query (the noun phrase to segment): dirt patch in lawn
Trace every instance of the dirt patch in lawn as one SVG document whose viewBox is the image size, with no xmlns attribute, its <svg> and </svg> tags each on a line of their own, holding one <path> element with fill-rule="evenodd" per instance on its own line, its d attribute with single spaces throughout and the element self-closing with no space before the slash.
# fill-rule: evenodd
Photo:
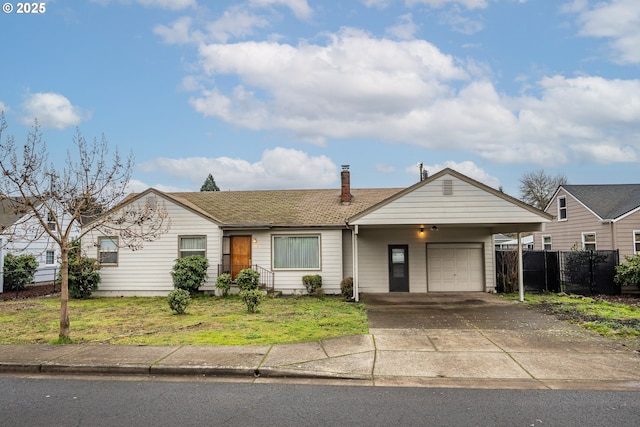
<svg viewBox="0 0 640 427">
<path fill-rule="evenodd" d="M 619 340 L 626 346 L 635 351 L 640 352 L 640 318 L 635 315 L 630 316 L 622 315 L 618 317 L 609 315 L 599 315 L 590 310 L 580 309 L 574 302 L 554 301 L 543 301 L 530 304 L 530 308 L 552 315 L 559 319 L 583 326 L 605 336 Z M 605 302 L 624 305 L 636 309 L 640 309 L 640 295 L 597 295 L 583 298 L 587 301 Z M 575 297 L 575 303 L 579 302 L 583 297 Z"/>
<path fill-rule="evenodd" d="M 0 301 L 17 300 L 27 299 L 37 297 L 55 294 L 59 292 L 60 285 L 57 286 L 52 283 L 44 283 L 42 284 L 36 284 L 28 285 L 22 290 L 18 291 L 5 289 L 3 293 L 0 293 Z"/>
</svg>

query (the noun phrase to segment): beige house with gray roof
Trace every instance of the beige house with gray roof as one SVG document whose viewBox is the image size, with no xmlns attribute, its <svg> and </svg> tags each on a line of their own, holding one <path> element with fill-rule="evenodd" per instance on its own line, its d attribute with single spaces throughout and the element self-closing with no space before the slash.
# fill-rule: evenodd
<svg viewBox="0 0 640 427">
<path fill-rule="evenodd" d="M 118 236 L 91 236 L 98 247 L 85 246 L 87 254 L 103 260 L 102 281 L 98 295 L 165 295 L 173 288 L 170 273 L 176 258 L 199 253 L 210 259 L 209 280 L 201 289 L 214 292 L 217 273 L 227 271 L 235 275 L 242 268 L 252 266 L 273 279 L 272 286 L 286 294 L 305 291 L 301 279 L 303 275 L 318 274 L 322 276 L 325 294 L 340 293 L 340 280 L 351 275 L 354 279 L 355 292 L 393 292 L 492 291 L 495 287 L 495 263 L 493 235 L 500 232 L 541 231 L 551 216 L 453 170 L 446 169 L 407 188 L 350 189 L 350 171 L 345 167 L 341 174 L 341 188 L 324 190 L 285 190 L 166 193 L 151 189 L 129 199 L 127 203 L 142 203 L 147 196 L 163 199 L 171 221 L 170 231 L 136 252 L 117 247 Z"/>
<path fill-rule="evenodd" d="M 588 250 L 619 250 L 620 258 L 640 253 L 640 184 L 602 184 L 600 185 L 561 185 L 554 194 L 545 211 L 554 216 L 553 222 L 549 223 L 543 233 L 534 233 L 534 249 L 541 250 L 568 251 L 574 248 Z"/>
</svg>

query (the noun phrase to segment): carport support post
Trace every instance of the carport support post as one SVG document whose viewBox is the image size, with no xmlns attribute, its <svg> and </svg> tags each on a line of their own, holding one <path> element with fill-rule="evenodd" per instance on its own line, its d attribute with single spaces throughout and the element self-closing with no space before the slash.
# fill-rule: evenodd
<svg viewBox="0 0 640 427">
<path fill-rule="evenodd" d="M 358 265 L 358 225 L 356 224 L 352 231 L 352 244 L 353 260 L 352 264 L 353 274 L 353 297 L 354 301 L 359 302 L 359 288 Z"/>
<path fill-rule="evenodd" d="M 518 279 L 519 297 L 519 301 L 524 303 L 524 296 L 523 273 L 523 256 L 522 243 L 521 234 L 519 231 L 517 234 L 518 262 Z"/>
</svg>

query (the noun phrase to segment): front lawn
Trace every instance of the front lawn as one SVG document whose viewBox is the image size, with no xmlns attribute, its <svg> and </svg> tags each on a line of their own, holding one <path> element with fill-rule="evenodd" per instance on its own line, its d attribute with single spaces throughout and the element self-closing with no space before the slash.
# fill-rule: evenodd
<svg viewBox="0 0 640 427">
<path fill-rule="evenodd" d="M 174 315 L 163 297 L 93 298 L 86 300 L 70 300 L 69 305 L 71 328 L 71 338 L 74 343 L 94 343 L 160 345 L 257 345 L 290 343 L 316 340 L 333 337 L 368 333 L 366 313 L 362 304 L 345 302 L 336 296 L 320 299 L 309 297 L 264 299 L 256 314 L 247 313 L 246 306 L 237 296 L 221 297 L 201 296 L 193 299 L 185 315 Z M 53 342 L 58 337 L 60 304 L 59 297 L 42 297 L 25 300 L 0 302 L 0 344 L 28 344 Z"/>
<path fill-rule="evenodd" d="M 595 331 L 604 336 L 626 339 L 636 342 L 640 339 L 640 299 L 632 297 L 600 296 L 589 297 L 574 295 L 559 295 L 548 293 L 546 294 L 525 294 L 525 301 L 530 307 L 554 315 L 563 320 L 578 324 L 585 328 Z M 517 295 L 505 295 L 505 298 L 517 299 Z"/>
</svg>

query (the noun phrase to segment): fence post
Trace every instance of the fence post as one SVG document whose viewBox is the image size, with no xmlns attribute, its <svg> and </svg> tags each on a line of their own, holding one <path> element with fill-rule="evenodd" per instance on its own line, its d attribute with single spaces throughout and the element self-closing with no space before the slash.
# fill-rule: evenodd
<svg viewBox="0 0 640 427">
<path fill-rule="evenodd" d="M 5 242 L 4 237 L 0 237 L 0 293 L 3 293 L 4 271 L 3 272 L 4 260 L 4 254 L 5 248 L 4 246 Z"/>
</svg>

